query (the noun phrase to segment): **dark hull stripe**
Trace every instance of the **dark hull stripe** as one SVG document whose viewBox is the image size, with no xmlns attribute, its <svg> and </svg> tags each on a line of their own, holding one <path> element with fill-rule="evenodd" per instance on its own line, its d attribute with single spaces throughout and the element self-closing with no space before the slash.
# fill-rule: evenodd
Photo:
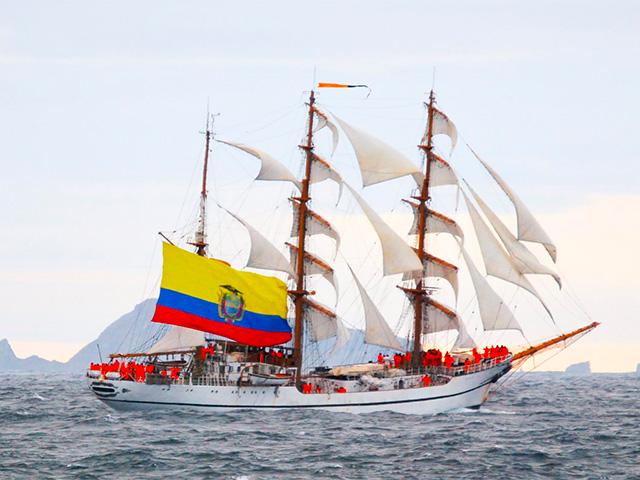
<svg viewBox="0 0 640 480">
<path fill-rule="evenodd" d="M 270 405 L 246 405 L 242 406 L 234 405 L 224 405 L 188 403 L 146 401 L 111 399 L 101 398 L 106 402 L 114 402 L 158 405 L 221 408 L 250 409 L 271 409 L 294 408 L 329 408 L 344 407 L 367 406 L 390 405 L 409 403 L 422 402 L 453 397 L 469 393 L 496 381 L 503 374 L 501 372 L 489 380 L 474 388 L 465 391 L 452 394 L 435 397 L 390 401 L 377 402 L 357 403 L 331 404 L 301 405 L 284 405 L 280 406 Z"/>
</svg>

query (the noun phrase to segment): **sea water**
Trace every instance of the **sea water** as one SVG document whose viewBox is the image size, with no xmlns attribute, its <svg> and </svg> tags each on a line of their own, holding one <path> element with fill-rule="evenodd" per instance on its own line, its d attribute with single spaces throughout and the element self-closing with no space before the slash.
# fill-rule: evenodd
<svg viewBox="0 0 640 480">
<path fill-rule="evenodd" d="M 113 411 L 93 397 L 81 376 L 45 375 L 0 375 L 0 479 L 54 479 L 77 478 L 142 479 L 197 478 L 264 479 L 330 478 L 361 479 L 557 479 L 574 478 L 599 479 L 640 479 L 640 377 L 632 374 L 599 374 L 580 376 L 531 373 L 516 381 L 514 377 L 496 389 L 482 410 L 457 411 L 433 416 L 413 416 L 387 412 L 358 415 L 317 411 L 240 411 L 228 414 L 162 411 L 127 413 Z"/>
</svg>

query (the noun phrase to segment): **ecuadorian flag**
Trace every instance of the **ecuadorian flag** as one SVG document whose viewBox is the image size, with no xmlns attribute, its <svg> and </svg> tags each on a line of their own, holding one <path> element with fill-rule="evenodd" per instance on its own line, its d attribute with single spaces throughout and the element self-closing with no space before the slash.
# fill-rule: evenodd
<svg viewBox="0 0 640 480">
<path fill-rule="evenodd" d="M 160 293 L 152 321 L 181 326 L 220 335 L 251 346 L 272 346 L 288 342 L 291 338 L 291 329 L 287 321 L 287 285 L 279 279 L 250 272 L 238 271 L 222 261 L 199 256 L 164 242 L 163 247 L 163 272 Z"/>
</svg>

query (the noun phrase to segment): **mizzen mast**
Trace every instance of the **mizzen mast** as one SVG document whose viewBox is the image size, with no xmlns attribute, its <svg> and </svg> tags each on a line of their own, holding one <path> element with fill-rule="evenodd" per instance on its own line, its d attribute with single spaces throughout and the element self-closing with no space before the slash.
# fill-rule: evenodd
<svg viewBox="0 0 640 480">
<path fill-rule="evenodd" d="M 195 233 L 193 241 L 188 243 L 196 247 L 196 253 L 200 256 L 206 256 L 206 251 L 208 246 L 206 234 L 206 215 L 207 193 L 207 184 L 208 162 L 210 150 L 210 142 L 213 135 L 211 128 L 209 112 L 207 112 L 206 128 L 204 133 L 205 137 L 205 146 L 204 159 L 201 190 L 198 227 Z"/>
<path fill-rule="evenodd" d="M 426 256 L 426 226 L 428 211 L 430 173 L 432 158 L 433 117 L 435 98 L 433 90 L 431 90 L 427 107 L 427 126 L 426 135 L 419 147 L 423 152 L 425 156 L 425 175 L 420 190 L 420 194 L 411 198 L 418 200 L 418 243 L 416 252 L 420 260 L 423 264 Z M 416 287 L 414 293 L 414 329 L 412 353 L 412 358 L 415 363 L 420 362 L 422 347 L 422 332 L 424 327 L 423 323 L 426 312 L 425 305 L 428 301 L 428 292 L 424 284 L 424 275 L 420 275 L 416 281 Z"/>
<path fill-rule="evenodd" d="M 300 197 L 293 198 L 299 205 L 298 212 L 298 240 L 296 256 L 295 289 L 289 292 L 294 296 L 295 314 L 294 341 L 294 362 L 296 369 L 296 385 L 300 385 L 302 371 L 304 322 L 304 303 L 309 292 L 305 290 L 305 252 L 306 224 L 308 208 L 311 170 L 313 159 L 313 125 L 314 115 L 315 93 L 311 90 L 308 106 L 309 108 L 306 141 L 300 148 L 305 151 L 305 168 Z"/>
</svg>

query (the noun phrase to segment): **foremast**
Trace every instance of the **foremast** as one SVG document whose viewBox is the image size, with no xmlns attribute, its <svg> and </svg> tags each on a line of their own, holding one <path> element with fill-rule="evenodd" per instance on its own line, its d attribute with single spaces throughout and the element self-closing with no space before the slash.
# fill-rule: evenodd
<svg viewBox="0 0 640 480">
<path fill-rule="evenodd" d="M 208 244 L 206 233 L 206 215 L 207 193 L 207 182 L 208 164 L 210 149 L 210 142 L 213 136 L 211 129 L 209 113 L 207 113 L 206 129 L 204 133 L 205 137 L 205 147 L 202 180 L 200 198 L 199 217 L 198 226 L 194 236 L 194 240 L 190 244 L 196 247 L 196 253 L 200 256 L 206 256 Z"/>
<path fill-rule="evenodd" d="M 307 222 L 308 203 L 310 199 L 310 181 L 313 158 L 313 136 L 315 93 L 311 89 L 308 106 L 308 119 L 306 141 L 300 147 L 305 153 L 305 161 L 304 176 L 301 183 L 301 193 L 299 197 L 293 197 L 294 201 L 298 202 L 299 207 L 297 211 L 298 217 L 298 230 L 297 234 L 298 240 L 296 255 L 295 290 L 291 290 L 290 294 L 294 297 L 294 313 L 295 317 L 294 334 L 294 362 L 296 369 L 296 385 L 300 387 L 303 360 L 304 315 L 305 299 L 309 293 L 305 288 L 305 245 Z"/>
</svg>

